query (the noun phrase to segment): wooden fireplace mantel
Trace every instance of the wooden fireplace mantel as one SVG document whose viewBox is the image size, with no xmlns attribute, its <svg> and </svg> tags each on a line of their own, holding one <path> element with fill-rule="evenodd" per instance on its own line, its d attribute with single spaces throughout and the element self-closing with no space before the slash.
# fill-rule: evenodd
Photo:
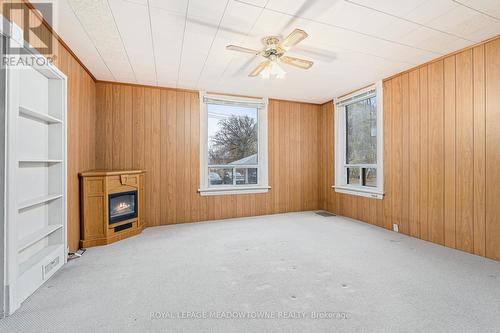
<svg viewBox="0 0 500 333">
<path fill-rule="evenodd" d="M 80 179 L 81 213 L 81 233 L 80 248 L 90 247 L 109 244 L 140 233 L 144 226 L 143 214 L 144 200 L 143 196 L 144 192 L 144 186 L 145 170 L 92 170 L 79 173 Z M 108 219 L 109 215 L 108 198 L 110 194 L 125 192 L 131 191 L 137 191 L 137 217 L 114 223 L 110 225 Z"/>
</svg>

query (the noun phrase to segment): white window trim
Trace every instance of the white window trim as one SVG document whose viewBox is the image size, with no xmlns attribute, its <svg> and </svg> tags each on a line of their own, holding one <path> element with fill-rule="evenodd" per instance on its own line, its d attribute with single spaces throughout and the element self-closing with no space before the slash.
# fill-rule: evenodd
<svg viewBox="0 0 500 333">
<path fill-rule="evenodd" d="M 382 82 L 380 81 L 375 84 L 347 95 L 334 99 L 334 105 L 335 121 L 334 125 L 335 131 L 335 183 L 332 187 L 336 192 L 341 193 L 379 199 L 383 199 L 384 194 L 383 185 L 384 187 L 383 148 L 383 95 Z M 346 177 L 345 163 L 346 153 L 345 148 L 346 143 L 345 122 L 346 105 L 342 103 L 350 99 L 354 101 L 357 97 L 361 98 L 372 90 L 376 90 L 377 106 L 377 187 L 371 187 L 347 184 Z"/>
<path fill-rule="evenodd" d="M 249 194 L 254 193 L 266 193 L 270 188 L 268 184 L 268 98 L 250 98 L 230 96 L 214 94 L 208 94 L 203 91 L 199 91 L 200 105 L 200 187 L 198 191 L 202 196 L 219 195 Z M 209 187 L 208 166 L 208 142 L 207 138 L 208 134 L 208 114 L 207 103 L 204 102 L 205 98 L 221 101 L 226 101 L 234 103 L 261 104 L 258 110 L 258 159 L 259 163 L 257 184 L 248 185 L 226 186 Z"/>
</svg>

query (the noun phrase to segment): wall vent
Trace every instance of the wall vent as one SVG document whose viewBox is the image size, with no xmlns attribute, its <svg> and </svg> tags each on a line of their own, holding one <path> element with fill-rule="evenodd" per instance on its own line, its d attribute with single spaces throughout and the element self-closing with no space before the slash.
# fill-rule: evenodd
<svg viewBox="0 0 500 333">
<path fill-rule="evenodd" d="M 127 223 L 116 227 L 114 227 L 114 232 L 117 232 L 131 228 L 133 227 L 132 222 L 129 222 L 131 223 Z"/>
<path fill-rule="evenodd" d="M 55 267 L 59 264 L 59 256 L 58 256 L 51 261 L 51 262 L 44 266 L 44 277 Z"/>
</svg>

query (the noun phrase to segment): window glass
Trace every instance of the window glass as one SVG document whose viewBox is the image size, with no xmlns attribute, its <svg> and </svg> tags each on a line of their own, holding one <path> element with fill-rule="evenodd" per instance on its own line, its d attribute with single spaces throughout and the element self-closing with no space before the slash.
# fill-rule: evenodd
<svg viewBox="0 0 500 333">
<path fill-rule="evenodd" d="M 237 168 L 236 170 L 235 168 L 236 185 L 257 184 L 257 168 Z"/>
<path fill-rule="evenodd" d="M 233 183 L 233 169 L 231 168 L 209 168 L 209 179 L 210 185 L 232 185 Z"/>
<path fill-rule="evenodd" d="M 365 168 L 364 171 L 364 185 L 366 186 L 373 187 L 377 187 L 377 169 L 375 168 Z"/>
<path fill-rule="evenodd" d="M 356 168 L 347 168 L 347 184 L 356 185 L 360 185 L 360 179 L 359 168 L 355 167 Z"/>
<path fill-rule="evenodd" d="M 208 156 L 209 186 L 226 185 L 253 185 L 258 184 L 258 108 L 212 104 L 207 104 L 208 118 L 208 126 L 207 130 L 208 138 Z"/>
<path fill-rule="evenodd" d="M 258 109 L 252 108 L 212 104 L 208 104 L 208 162 L 209 166 L 230 165 L 258 165 L 258 128 L 257 115 Z"/>
<path fill-rule="evenodd" d="M 346 164 L 377 164 L 377 142 L 376 119 L 376 97 L 370 98 L 353 103 L 346 106 Z"/>
</svg>

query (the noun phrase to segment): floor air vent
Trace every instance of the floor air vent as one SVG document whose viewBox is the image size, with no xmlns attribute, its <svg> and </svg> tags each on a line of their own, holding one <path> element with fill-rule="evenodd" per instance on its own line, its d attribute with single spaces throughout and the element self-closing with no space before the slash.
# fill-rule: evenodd
<svg viewBox="0 0 500 333">
<path fill-rule="evenodd" d="M 314 213 L 316 213 L 316 214 L 321 216 L 324 217 L 332 217 L 336 216 L 335 214 L 325 211 L 319 211 Z"/>
</svg>

